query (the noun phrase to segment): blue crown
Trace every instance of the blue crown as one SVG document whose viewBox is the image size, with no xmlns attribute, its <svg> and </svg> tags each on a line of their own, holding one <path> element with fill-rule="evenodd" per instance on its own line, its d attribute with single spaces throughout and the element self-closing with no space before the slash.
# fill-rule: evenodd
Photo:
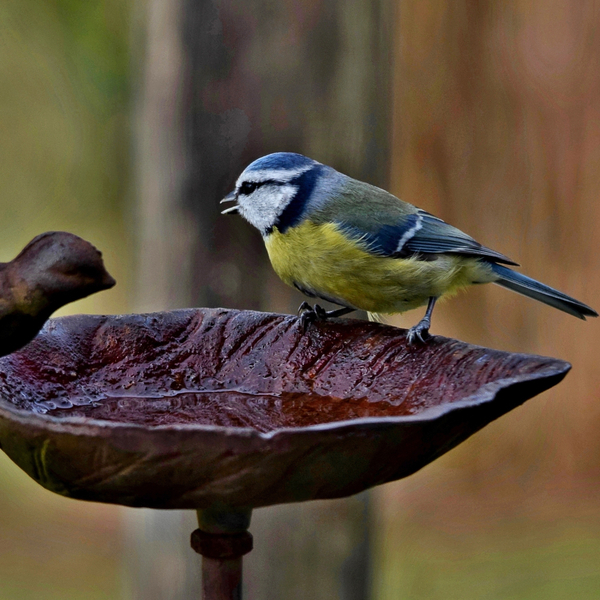
<svg viewBox="0 0 600 600">
<path fill-rule="evenodd" d="M 245 170 L 249 171 L 264 170 L 269 169 L 280 170 L 295 169 L 316 164 L 316 161 L 298 153 L 282 152 L 279 152 L 267 155 L 260 158 L 251 163 Z"/>
</svg>

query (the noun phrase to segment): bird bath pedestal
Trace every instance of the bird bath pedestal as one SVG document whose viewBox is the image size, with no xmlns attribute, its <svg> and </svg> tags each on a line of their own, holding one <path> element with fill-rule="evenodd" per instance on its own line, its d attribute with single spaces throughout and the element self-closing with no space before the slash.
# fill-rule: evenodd
<svg viewBox="0 0 600 600">
<path fill-rule="evenodd" d="M 139 507 L 197 509 L 200 527 L 192 535 L 191 544 L 203 557 L 203 597 L 207 600 L 241 598 L 242 556 L 253 548 L 249 531 L 251 509 L 281 503 L 344 497 L 412 474 L 500 416 L 559 382 L 571 366 L 552 358 L 500 352 L 434 336 L 427 345 L 406 346 L 406 331 L 363 321 L 346 320 L 312 324 L 305 334 L 294 316 L 218 309 L 192 309 L 143 315 L 103 316 L 81 315 L 50 320 L 35 340 L 18 352 L 0 359 L 0 446 L 12 460 L 45 488 L 72 498 Z"/>
</svg>

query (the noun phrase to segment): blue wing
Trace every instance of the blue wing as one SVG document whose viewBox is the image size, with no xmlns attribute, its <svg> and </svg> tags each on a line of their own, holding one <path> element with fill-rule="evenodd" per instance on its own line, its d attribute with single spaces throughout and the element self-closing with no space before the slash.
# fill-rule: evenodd
<svg viewBox="0 0 600 600">
<path fill-rule="evenodd" d="M 458 229 L 446 223 L 442 220 L 420 209 L 416 209 L 413 213 L 402 215 L 393 223 L 380 224 L 375 228 L 371 225 L 368 229 L 357 222 L 337 221 L 340 226 L 349 236 L 365 245 L 368 251 L 378 255 L 396 258 L 403 258 L 422 255 L 451 253 L 486 258 L 493 262 L 517 265 L 514 261 L 503 255 L 482 245 L 472 238 Z"/>
<path fill-rule="evenodd" d="M 327 177 L 323 176 L 325 183 L 321 182 L 318 194 L 313 194 L 313 201 L 310 207 L 310 219 L 316 223 L 335 223 L 349 236 L 371 253 L 392 258 L 421 257 L 427 261 L 428 255 L 445 254 L 458 254 L 483 258 L 489 261 L 514 265 L 518 264 L 505 256 L 482 245 L 465 233 L 423 210 L 401 200 L 386 191 L 366 183 L 342 175 L 331 169 Z"/>
</svg>

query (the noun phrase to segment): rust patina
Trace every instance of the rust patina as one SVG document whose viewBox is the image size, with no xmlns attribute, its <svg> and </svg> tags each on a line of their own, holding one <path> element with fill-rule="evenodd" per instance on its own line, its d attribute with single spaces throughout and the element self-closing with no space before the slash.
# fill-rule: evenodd
<svg viewBox="0 0 600 600">
<path fill-rule="evenodd" d="M 352 320 L 315 323 L 304 334 L 296 317 L 264 313 L 218 309 L 190 309 L 142 315 L 108 316 L 81 315 L 50 320 L 37 338 L 22 350 L 0 360 L 0 446 L 20 467 L 46 488 L 69 497 L 134 506 L 203 509 L 214 505 L 240 509 L 290 502 L 346 496 L 415 472 L 495 419 L 562 380 L 571 366 L 553 358 L 501 352 L 435 336 L 427 345 L 407 346 L 404 330 L 378 324 Z"/>
</svg>

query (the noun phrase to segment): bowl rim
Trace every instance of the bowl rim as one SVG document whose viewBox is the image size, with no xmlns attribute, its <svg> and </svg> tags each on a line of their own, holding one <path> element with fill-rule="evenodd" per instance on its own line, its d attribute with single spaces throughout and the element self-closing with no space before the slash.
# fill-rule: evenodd
<svg viewBox="0 0 600 600">
<path fill-rule="evenodd" d="M 534 372 L 507 377 L 485 383 L 474 392 L 458 401 L 442 403 L 412 415 L 365 417 L 294 427 L 277 427 L 265 433 L 251 427 L 237 427 L 189 423 L 157 425 L 148 425 L 77 416 L 69 417 L 57 417 L 16 407 L 8 400 L 6 395 L 0 393 L 0 416 L 25 424 L 49 428 L 57 432 L 83 434 L 86 428 L 101 429 L 106 431 L 128 429 L 151 433 L 160 431 L 217 432 L 244 437 L 260 438 L 269 440 L 283 434 L 319 432 L 334 430 L 342 431 L 346 428 L 432 421 L 456 410 L 477 407 L 493 401 L 501 391 L 522 383 L 545 379 L 549 382 L 533 395 L 537 394 L 560 382 L 572 368 L 571 364 L 563 360 L 540 355 L 497 350 L 441 336 L 432 336 L 436 340 L 457 342 L 470 348 L 486 350 L 528 359 L 541 359 L 547 363 Z M 158 311 L 142 313 L 128 313 L 111 315 L 95 314 L 80 314 L 63 316 L 50 319 L 39 334 L 48 334 L 48 329 L 63 322 L 85 317 L 91 317 L 100 320 L 134 317 L 146 318 L 164 314 L 185 313 L 194 314 L 207 310 L 218 312 L 248 313 L 287 318 L 295 318 L 291 315 L 268 312 L 217 308 L 187 308 L 168 311 Z M 217 390 L 225 395 L 228 390 Z M 400 332 L 407 330 L 397 327 Z M 4 370 L 0 361 L 0 371 Z"/>
</svg>

